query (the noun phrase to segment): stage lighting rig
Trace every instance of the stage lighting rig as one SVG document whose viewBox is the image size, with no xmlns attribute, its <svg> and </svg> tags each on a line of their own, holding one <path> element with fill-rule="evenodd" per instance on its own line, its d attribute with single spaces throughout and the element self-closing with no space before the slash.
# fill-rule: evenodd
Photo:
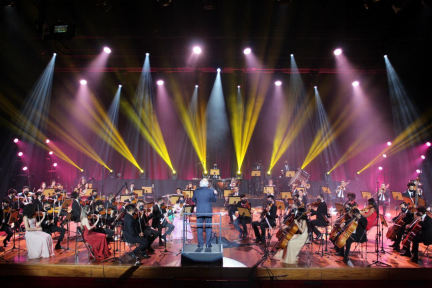
<svg viewBox="0 0 433 288">
<path fill-rule="evenodd" d="M 171 179 L 173 180 L 177 180 L 178 179 L 178 175 L 176 170 L 172 170 L 171 175 Z"/>
<path fill-rule="evenodd" d="M 45 40 L 69 40 L 75 37 L 76 30 L 76 26 L 73 24 L 69 24 L 60 22 L 56 24 L 51 26 L 46 23 L 43 24 L 42 35 L 42 39 Z"/>
<path fill-rule="evenodd" d="M 140 170 L 139 177 L 139 179 L 147 179 L 147 178 L 146 174 L 144 170 Z"/>
<path fill-rule="evenodd" d="M 162 5 L 160 6 L 165 6 L 163 7 L 169 6 L 169 5 L 171 2 L 171 0 L 158 0 L 156 1 Z"/>
<path fill-rule="evenodd" d="M 116 174 L 114 170 L 110 170 L 110 172 L 109 170 L 110 174 L 109 178 L 112 179 L 116 179 L 117 178 Z"/>
</svg>

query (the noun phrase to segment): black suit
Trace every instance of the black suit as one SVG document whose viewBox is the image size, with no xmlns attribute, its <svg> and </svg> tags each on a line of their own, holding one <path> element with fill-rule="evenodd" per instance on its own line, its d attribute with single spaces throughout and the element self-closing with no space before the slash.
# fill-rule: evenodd
<svg viewBox="0 0 433 288">
<path fill-rule="evenodd" d="M 351 246 L 353 242 L 356 242 L 363 243 L 367 241 L 366 232 L 367 220 L 365 217 L 361 216 L 362 217 L 358 220 L 358 224 L 357 227 L 355 231 L 346 241 L 346 249 L 345 251 L 343 246 L 339 251 L 340 256 L 344 256 L 344 260 L 345 258 L 347 260 L 349 255 Z M 347 224 L 350 220 L 349 220 L 344 223 Z"/>
<path fill-rule="evenodd" d="M 148 225 L 148 221 L 153 218 L 153 214 L 151 214 L 148 216 L 147 217 L 145 213 L 143 213 L 143 216 L 139 218 L 139 225 L 141 225 L 141 228 L 148 242 L 148 248 L 150 248 L 150 247 L 155 240 L 156 238 L 160 236 L 160 233 L 157 231 L 153 229 Z"/>
<path fill-rule="evenodd" d="M 132 251 L 137 257 L 140 252 L 145 250 L 146 249 L 148 245 L 148 241 L 143 237 L 139 237 L 140 231 L 138 221 L 132 216 L 130 214 L 126 213 L 124 219 L 124 223 L 123 234 L 125 238 L 125 240 L 129 243 L 138 243 L 139 245 Z"/>
<path fill-rule="evenodd" d="M 319 230 L 315 226 L 324 227 L 327 225 L 324 215 L 327 215 L 327 206 L 326 202 L 322 201 L 318 206 L 317 210 L 311 210 L 312 215 L 315 215 L 317 219 L 310 221 L 311 228 L 316 236 L 320 235 L 321 234 Z"/>
<path fill-rule="evenodd" d="M 161 209 L 158 205 L 154 205 L 153 210 L 153 217 L 152 226 L 153 228 L 157 228 L 160 235 L 160 240 L 167 235 L 170 235 L 171 233 L 174 229 L 175 228 L 173 224 L 166 222 L 168 221 L 163 221 L 166 223 L 162 224 L 161 225 L 161 220 L 162 218 L 163 220 L 164 216 L 163 214 L 167 212 L 166 211 Z M 167 228 L 165 233 L 163 236 L 161 232 L 163 228 Z"/>
<path fill-rule="evenodd" d="M 81 211 L 81 204 L 78 203 L 76 199 L 75 198 L 72 204 L 72 220 L 76 222 L 78 222 L 80 221 Z"/>
<path fill-rule="evenodd" d="M 406 190 L 402 195 L 403 197 L 410 198 L 415 198 L 415 191 L 411 192 L 408 190 Z"/>
<path fill-rule="evenodd" d="M 383 215 L 386 215 L 386 211 L 389 204 L 390 195 L 390 191 L 389 189 L 385 189 L 385 192 L 383 193 L 383 197 L 381 197 L 382 195 L 379 196 L 378 206 L 381 205 L 382 205 L 383 211 Z"/>
<path fill-rule="evenodd" d="M 236 230 L 238 230 L 239 233 L 247 234 L 247 224 L 251 223 L 252 222 L 252 218 L 250 217 L 242 217 L 242 215 L 240 215 L 234 222 L 233 224 Z M 242 203 L 240 200 L 235 207 L 237 212 L 237 207 L 242 208 L 245 208 L 243 207 L 242 207 Z M 243 231 L 240 227 L 240 225 L 241 223 L 243 227 Z"/>
<path fill-rule="evenodd" d="M 50 225 L 45 227 L 45 229 L 43 226 L 43 232 L 47 233 L 51 235 L 52 233 L 59 232 L 60 234 L 60 235 L 57 242 L 57 246 L 61 246 L 60 245 L 64 238 L 65 232 L 66 234 L 66 229 L 62 227 L 57 226 L 57 220 L 55 219 L 54 223 Z M 39 211 L 43 211 L 45 212 L 47 211 L 43 209 Z M 46 219 L 47 217 L 49 215 L 46 215 Z"/>
<path fill-rule="evenodd" d="M 421 229 L 414 239 L 412 243 L 413 243 L 412 248 L 412 254 L 416 255 L 417 257 L 419 248 L 419 243 L 423 243 L 426 245 L 431 245 L 432 243 L 432 218 L 427 215 L 426 215 L 424 219 L 425 220 L 418 223 L 421 225 Z"/>
<path fill-rule="evenodd" d="M 260 222 L 256 221 L 252 222 L 252 227 L 253 227 L 256 238 L 256 239 L 260 239 L 262 244 L 265 244 L 266 242 L 265 238 L 266 234 L 266 228 L 268 228 L 269 227 L 266 220 L 264 219 Z M 274 203 L 274 205 L 272 205 L 269 211 L 266 215 L 266 217 L 268 220 L 269 224 L 271 227 L 275 227 L 276 225 L 277 207 Z M 258 228 L 259 226 L 261 229 L 261 235 Z"/>
<path fill-rule="evenodd" d="M 402 239 L 402 237 L 405 231 L 405 226 L 409 224 L 413 221 L 414 216 L 415 215 L 408 210 L 406 211 L 406 215 L 403 219 L 404 223 L 405 223 L 403 227 L 398 231 L 395 239 L 394 240 L 394 247 L 399 247 Z M 393 221 L 397 220 L 396 219 L 399 215 L 398 215 L 391 220 Z M 402 211 L 401 213 L 403 213 Z"/>
</svg>

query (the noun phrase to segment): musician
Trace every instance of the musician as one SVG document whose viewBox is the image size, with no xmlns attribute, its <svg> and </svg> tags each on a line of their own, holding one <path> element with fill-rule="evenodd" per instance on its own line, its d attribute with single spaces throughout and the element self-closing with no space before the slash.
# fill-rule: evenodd
<svg viewBox="0 0 433 288">
<path fill-rule="evenodd" d="M 113 215 L 114 211 L 106 211 L 106 213 L 101 215 L 100 213 L 100 212 L 104 212 L 105 208 L 104 206 L 104 202 L 102 200 L 98 200 L 93 204 L 95 204 L 95 208 L 94 213 L 100 215 L 100 220 L 102 221 L 99 221 L 95 230 L 96 232 L 105 234 L 108 242 L 113 241 L 114 241 L 114 231 L 108 228 L 107 228 L 114 220 L 114 219 Z"/>
<path fill-rule="evenodd" d="M 11 207 L 10 204 L 11 202 L 7 199 L 5 199 L 9 197 L 6 197 L 6 198 L 2 200 L 2 209 L 3 217 L 0 229 L 0 231 L 4 231 L 5 232 L 7 236 L 6 237 L 3 241 L 4 247 L 7 247 L 8 245 L 8 241 L 9 243 L 12 236 L 13 236 L 13 232 L 10 225 L 8 224 L 9 218 L 13 209 L 9 210 L 7 209 Z M 6 209 L 9 212 L 5 212 Z"/>
<path fill-rule="evenodd" d="M 135 206 L 130 204 L 125 207 L 126 213 L 124 219 L 124 223 L 123 234 L 129 243 L 136 243 L 140 244 L 129 254 L 136 262 L 135 265 L 139 265 L 139 254 L 146 259 L 151 257 L 146 254 L 146 249 L 149 245 L 149 244 L 145 237 L 143 232 L 140 232 L 139 223 L 135 220 L 133 216 L 135 211 Z"/>
<path fill-rule="evenodd" d="M 124 201 L 124 203 L 129 204 L 133 204 L 135 205 L 137 201 L 136 198 L 136 194 L 134 192 L 130 192 L 129 194 L 129 198 Z"/>
<path fill-rule="evenodd" d="M 229 189 L 227 190 L 234 190 L 235 187 L 238 187 L 237 183 L 235 179 L 236 178 L 231 178 L 231 182 L 229 184 L 227 188 Z"/>
<path fill-rule="evenodd" d="M 283 180 L 282 186 L 287 188 L 288 187 L 290 178 L 285 176 L 287 171 L 291 171 L 291 169 L 289 165 L 287 159 L 286 161 L 285 159 L 284 164 L 281 169 L 281 176 Z M 284 191 L 285 191 L 285 189 L 281 190 Z"/>
<path fill-rule="evenodd" d="M 299 196 L 299 191 L 301 190 L 297 189 L 298 185 L 299 184 L 293 183 L 291 188 L 292 196 L 292 197 L 295 196 Z"/>
<path fill-rule="evenodd" d="M 388 247 L 392 247 L 394 251 L 400 252 L 400 245 L 403 235 L 405 231 L 405 226 L 410 224 L 413 221 L 414 215 L 408 208 L 408 207 L 407 203 L 403 202 L 400 205 L 401 212 L 397 216 L 392 219 L 393 222 L 395 222 L 397 218 L 401 215 L 403 216 L 402 220 L 404 221 L 405 225 L 399 229 L 396 235 L 396 239 L 390 239 L 395 242 L 391 245 Z"/>
<path fill-rule="evenodd" d="M 415 237 L 412 242 L 412 248 L 411 253 L 407 252 L 402 255 L 405 256 L 411 257 L 411 261 L 418 264 L 418 259 L 419 243 L 423 243 L 427 246 L 432 244 L 432 218 L 428 215 L 426 213 L 427 210 L 425 206 L 420 205 L 417 209 L 417 212 L 415 216 L 418 220 L 421 227 L 421 229 Z M 406 229 L 410 228 L 407 224 Z M 409 251 L 410 245 L 406 250 Z"/>
<path fill-rule="evenodd" d="M 385 183 L 382 183 L 381 186 L 378 191 L 378 201 L 379 199 L 378 205 L 382 204 L 383 211 L 383 215 L 387 214 L 386 213 L 387 207 L 389 206 L 390 192 L 390 191 Z"/>
<path fill-rule="evenodd" d="M 145 206 L 145 204 L 143 200 L 138 200 L 137 203 L 136 207 L 138 211 L 139 218 L 138 219 L 139 223 L 140 231 L 144 233 L 144 236 L 148 242 L 148 246 L 146 248 L 148 252 L 153 252 L 155 251 L 151 246 L 154 241 L 159 237 L 160 237 L 160 233 L 156 230 L 149 226 L 149 220 L 153 219 L 153 206 L 151 209 L 150 213 L 147 213 Z"/>
<path fill-rule="evenodd" d="M 298 195 L 299 195 L 298 197 L 298 201 L 302 203 L 305 207 L 307 205 L 309 201 L 308 202 L 308 197 L 304 194 L 304 190 L 299 190 Z"/>
<path fill-rule="evenodd" d="M 133 193 L 135 185 L 132 181 L 129 186 L 130 187 L 125 188 L 124 193 L 124 195 L 131 195 L 131 193 Z"/>
<path fill-rule="evenodd" d="M 233 224 L 233 216 L 236 211 L 237 211 L 236 204 L 229 204 L 228 207 L 228 212 L 230 220 L 229 224 Z M 234 188 L 233 192 L 228 195 L 231 197 L 239 197 L 239 187 L 234 187 Z"/>
<path fill-rule="evenodd" d="M 61 246 L 61 243 L 67 230 L 65 228 L 57 226 L 57 221 L 54 217 L 53 219 L 53 214 L 49 215 L 48 212 L 51 208 L 51 204 L 47 201 L 44 201 L 43 205 L 43 209 L 40 211 L 46 212 L 46 218 L 47 218 L 44 222 L 43 221 L 41 226 L 43 230 L 42 231 L 51 235 L 52 233 L 59 232 L 60 234 L 55 247 L 56 250 L 60 250 L 65 249 L 65 248 Z M 35 211 L 39 211 L 36 208 Z"/>
<path fill-rule="evenodd" d="M 51 185 L 48 187 L 53 189 L 56 188 L 56 180 L 52 179 L 54 180 L 51 180 Z"/>
<path fill-rule="evenodd" d="M 267 185 L 264 187 L 272 187 L 274 192 L 271 194 L 275 195 L 277 193 L 277 189 L 275 188 L 277 188 L 272 179 L 269 179 Z"/>
<path fill-rule="evenodd" d="M 40 191 L 43 192 L 46 188 L 46 183 L 45 182 L 41 182 L 40 188 L 36 191 Z"/>
<path fill-rule="evenodd" d="M 75 222 L 79 222 L 80 220 L 80 218 L 82 207 L 80 203 L 80 193 L 76 191 L 75 191 L 71 193 L 71 198 L 73 198 L 74 199 L 72 203 L 72 220 Z"/>
<path fill-rule="evenodd" d="M 316 227 L 316 226 L 321 227 L 325 227 L 327 226 L 327 222 L 325 216 L 326 218 L 328 213 L 327 209 L 327 205 L 325 201 L 324 202 L 324 198 L 323 194 L 319 194 L 316 199 L 319 203 L 317 209 L 315 210 L 312 209 L 310 213 L 308 214 L 316 216 L 315 220 L 310 221 L 311 228 L 314 233 L 316 236 L 315 240 L 318 240 L 322 238 L 322 234 L 320 232 Z"/>
<path fill-rule="evenodd" d="M 3 199 L 6 200 L 7 200 L 9 204 L 9 208 L 10 207 L 13 209 L 18 209 L 18 205 L 17 201 L 13 201 L 14 197 L 16 196 L 17 192 L 15 189 L 11 188 L 9 189 L 8 190 L 8 195 Z"/>
<path fill-rule="evenodd" d="M 24 205 L 31 203 L 32 203 L 33 198 L 30 195 L 29 197 L 30 192 L 29 191 L 29 187 L 27 186 L 23 186 L 23 191 L 21 195 L 23 198 L 22 204 L 20 208 L 23 208 L 23 204 Z"/>
<path fill-rule="evenodd" d="M 253 187 L 252 190 L 256 193 L 260 193 L 264 190 L 262 189 L 263 183 L 263 178 L 264 176 L 262 162 L 260 159 L 254 166 L 253 165 L 252 171 L 261 171 L 260 176 L 253 176 L 250 182 L 252 187 Z"/>
<path fill-rule="evenodd" d="M 38 190 L 35 194 L 36 198 L 34 199 L 33 203 L 35 207 L 35 211 L 41 211 L 43 210 L 43 206 L 42 201 L 44 197 L 41 190 Z"/>
<path fill-rule="evenodd" d="M 176 190 L 176 195 L 181 196 L 183 196 L 182 189 L 179 187 L 177 187 Z"/>
<path fill-rule="evenodd" d="M 358 223 L 356 230 L 347 238 L 346 243 L 346 247 L 344 250 L 344 246 L 337 251 L 339 252 L 334 255 L 338 256 L 342 256 L 345 263 L 347 263 L 349 259 L 348 257 L 350 253 L 350 249 L 353 242 L 355 242 L 362 243 L 367 241 L 366 232 L 367 223 L 367 219 L 363 216 L 357 208 L 356 208 L 352 210 L 353 217 L 357 219 Z M 349 224 L 351 220 L 347 220 L 346 222 L 341 224 L 341 229 L 342 229 L 346 228 L 344 227 Z"/>
<path fill-rule="evenodd" d="M 252 222 L 252 218 L 241 215 L 239 215 L 239 216 L 233 223 L 233 224 L 235 228 L 239 233 L 239 238 L 246 237 L 247 233 L 247 224 L 249 224 Z M 244 208 L 249 210 L 249 211 L 251 215 L 251 207 L 246 198 L 245 194 L 240 194 L 241 201 L 239 202 L 235 205 L 236 209 L 239 208 Z M 242 224 L 243 228 L 243 229 L 240 228 L 240 224 Z"/>
<path fill-rule="evenodd" d="M 299 206 L 299 202 L 295 201 L 292 202 L 292 204 L 289 204 L 288 200 L 287 203 L 288 203 L 285 212 L 285 216 L 283 220 L 283 222 L 287 222 L 286 221 L 290 215 L 294 215 L 296 218 L 296 216 L 298 213 Z"/>
<path fill-rule="evenodd" d="M 376 202 L 374 198 L 369 198 L 367 201 L 368 206 L 360 211 L 362 215 L 363 216 L 367 218 L 367 222 L 366 230 L 368 231 L 373 227 L 377 225 L 377 216 L 379 213 L 379 209 Z"/>
<path fill-rule="evenodd" d="M 92 189 L 92 193 L 86 200 L 86 204 L 90 206 L 93 213 L 95 213 L 95 205 L 96 199 L 98 199 L 99 198 L 96 189 Z"/>
<path fill-rule="evenodd" d="M 256 237 L 255 242 L 257 243 L 261 243 L 264 247 L 266 244 L 266 238 L 265 240 L 266 233 L 266 229 L 269 228 L 274 227 L 276 226 L 276 222 L 277 208 L 275 204 L 274 206 L 274 196 L 270 195 L 268 195 L 267 200 L 267 205 L 262 213 L 262 217 L 260 221 L 256 221 L 252 222 L 252 226 Z M 258 226 L 261 230 L 261 234 L 260 234 Z"/>
<path fill-rule="evenodd" d="M 220 179 L 220 175 L 210 175 L 210 179 L 217 180 L 215 179 Z M 215 163 L 211 169 L 214 169 L 219 170 L 219 169 L 216 163 Z"/>
<path fill-rule="evenodd" d="M 347 206 L 351 208 L 359 205 L 357 203 L 355 200 L 356 198 L 356 194 L 352 192 L 348 192 L 346 196 L 347 196 L 348 202 L 347 200 L 344 204 L 345 208 Z"/>
<path fill-rule="evenodd" d="M 189 182 L 186 187 L 185 190 L 192 191 L 194 191 L 195 190 L 192 182 Z"/>
<path fill-rule="evenodd" d="M 166 237 L 170 235 L 174 229 L 175 228 L 173 224 L 169 223 L 169 222 L 166 218 L 171 215 L 165 210 L 167 209 L 162 209 L 162 206 L 164 206 L 164 201 L 161 197 L 157 199 L 157 203 L 154 205 L 153 210 L 153 216 L 152 227 L 157 229 L 160 234 L 159 239 L 159 245 L 162 246 L 164 245 L 163 241 L 165 242 L 167 241 Z M 163 228 L 167 228 L 166 229 L 164 234 L 161 233 Z"/>
<path fill-rule="evenodd" d="M 86 180 L 85 177 L 81 177 L 77 186 L 77 190 L 78 189 L 80 190 L 78 191 L 80 195 L 81 196 L 85 196 L 87 192 L 88 186 L 89 186 L 87 182 L 86 184 Z M 57 183 L 57 185 L 58 187 L 60 183 Z"/>
<path fill-rule="evenodd" d="M 294 235 L 292 237 L 285 249 L 280 249 L 280 251 L 275 255 L 275 259 L 279 260 L 287 264 L 294 264 L 297 262 L 299 253 L 306 242 L 308 238 L 308 215 L 304 214 L 305 210 L 304 208 L 300 208 L 298 213 L 303 214 L 299 219 L 294 218 L 294 222 L 298 228 L 298 232 Z M 285 230 L 288 226 L 283 225 L 283 230 Z"/>
<path fill-rule="evenodd" d="M 407 185 L 408 189 L 404 192 L 402 196 L 408 198 L 415 198 L 415 184 L 414 182 L 411 182 L 407 183 Z M 412 201 L 414 201 L 413 199 Z"/>
<path fill-rule="evenodd" d="M 106 201 L 105 199 L 104 207 L 108 207 L 108 209 L 112 209 L 113 211 L 117 211 L 117 205 L 115 205 L 113 204 L 117 201 L 116 200 L 113 194 L 113 193 L 109 193 L 108 199 Z"/>
</svg>

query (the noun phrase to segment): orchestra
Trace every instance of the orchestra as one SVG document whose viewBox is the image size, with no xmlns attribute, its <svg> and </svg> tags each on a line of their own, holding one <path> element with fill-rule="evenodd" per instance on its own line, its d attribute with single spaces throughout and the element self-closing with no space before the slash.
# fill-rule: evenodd
<svg viewBox="0 0 433 288">
<path fill-rule="evenodd" d="M 11 188 L 2 202 L 0 231 L 5 231 L 3 246 L 7 247 L 12 238 L 14 229 L 36 229 L 57 238 L 53 251 L 66 249 L 62 246 L 67 229 L 63 227 L 66 217 L 70 214 L 71 220 L 77 223 L 92 241 L 97 241 L 105 248 L 100 251 L 93 251 L 97 258 L 101 260 L 110 256 L 109 243 L 119 239 L 116 235 L 123 233 L 129 241 L 140 244 L 129 255 L 139 263 L 139 258 L 149 258 L 155 250 L 151 246 L 158 237 L 160 246 L 165 246 L 174 230 L 173 239 L 194 239 L 193 233 L 189 224 L 187 233 L 183 233 L 183 215 L 185 207 L 190 205 L 185 200 L 181 187 L 175 188 L 178 199 L 174 205 L 165 204 L 163 198 L 158 198 L 155 203 L 147 201 L 133 192 L 134 184 L 130 182 L 127 199 L 122 200 L 113 193 L 109 193 L 107 198 L 98 196 L 97 190 L 93 188 L 90 196 L 84 196 L 83 190 L 92 189 L 85 186 L 68 194 L 59 183 L 52 184 L 55 188 L 55 194 L 45 197 L 44 192 L 46 185 L 44 181 L 33 195 L 28 186 L 24 186 L 21 194 Z M 277 217 L 276 195 L 266 194 L 266 204 L 259 212 L 259 219 L 255 218 L 249 196 L 240 192 L 234 177 L 228 187 L 234 190 L 225 200 L 225 205 L 228 209 L 228 218 L 237 233 L 239 241 L 250 241 L 247 224 L 251 224 L 255 237 L 254 242 L 259 244 L 265 250 L 269 228 L 278 227 L 274 244 L 275 259 L 291 264 L 296 263 L 299 253 L 311 234 L 315 234 L 315 240 L 324 239 L 317 227 L 326 227 L 329 223 L 328 205 L 323 194 L 318 194 L 315 202 L 308 204 L 307 189 L 312 187 L 303 180 L 291 184 L 292 195 L 283 199 L 286 205 L 280 217 Z M 380 204 L 384 215 L 389 207 L 390 197 L 389 184 L 382 183 L 374 196 L 368 199 L 365 207 L 359 209 L 356 200 L 356 193 L 347 190 L 348 182 L 342 181 L 335 191 L 335 199 L 343 204 L 344 209 L 336 216 L 328 239 L 334 246 L 338 256 L 343 257 L 344 264 L 348 262 L 353 242 L 365 242 L 369 230 L 377 225 Z M 431 217 L 424 205 L 416 205 L 416 199 L 422 199 L 422 190 L 419 186 L 419 180 L 412 180 L 407 185 L 407 189 L 402 195 L 405 201 L 398 203 L 399 212 L 390 222 L 386 237 L 393 242 L 390 246 L 394 252 L 401 252 L 400 256 L 409 257 L 413 262 L 418 263 L 419 243 L 431 244 Z M 28 215 L 26 219 L 27 223 L 21 224 L 24 218 L 23 209 L 30 204 L 35 213 L 34 219 Z M 49 248 L 51 237 L 39 236 L 38 240 L 48 244 L 48 256 L 51 252 Z M 63 202 L 69 198 L 73 200 L 69 208 L 62 209 Z M 18 213 L 18 219 L 10 223 L 9 219 L 12 212 Z M 228 205 L 228 197 L 239 197 L 240 200 Z M 279 185 L 270 179 L 267 186 L 275 188 Z M 186 189 L 194 191 L 193 182 L 188 182 Z M 86 178 L 80 178 L 81 186 L 86 182 Z M 121 230 L 116 229 L 120 222 Z"/>
</svg>

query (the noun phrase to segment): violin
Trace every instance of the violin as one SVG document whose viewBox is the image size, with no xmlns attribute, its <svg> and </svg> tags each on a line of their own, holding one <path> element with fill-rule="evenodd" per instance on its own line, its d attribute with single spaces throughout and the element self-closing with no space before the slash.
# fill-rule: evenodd
<svg viewBox="0 0 433 288">
<path fill-rule="evenodd" d="M 360 211 L 363 215 L 364 214 L 368 213 L 371 208 L 373 208 L 373 205 L 368 205 L 368 206 L 362 209 L 360 209 Z"/>
<path fill-rule="evenodd" d="M 317 201 L 313 202 L 307 205 L 314 207 L 317 206 L 322 202 L 320 201 Z"/>
<path fill-rule="evenodd" d="M 98 215 L 105 215 L 109 213 L 112 213 L 110 212 L 114 210 L 112 208 L 108 208 L 108 210 L 104 209 L 98 213 L 100 214 Z"/>
<path fill-rule="evenodd" d="M 40 211 L 35 211 L 32 217 L 32 218 L 39 217 L 43 217 L 44 216 L 44 212 Z"/>
<path fill-rule="evenodd" d="M 260 217 L 261 220 L 265 219 L 266 215 L 266 213 L 268 213 L 273 204 L 272 203 L 270 204 L 266 207 L 264 208 Z"/>
<path fill-rule="evenodd" d="M 248 201 L 247 201 L 243 204 L 241 204 L 242 207 L 247 209 L 250 210 L 251 208 L 251 207 Z"/>
</svg>

